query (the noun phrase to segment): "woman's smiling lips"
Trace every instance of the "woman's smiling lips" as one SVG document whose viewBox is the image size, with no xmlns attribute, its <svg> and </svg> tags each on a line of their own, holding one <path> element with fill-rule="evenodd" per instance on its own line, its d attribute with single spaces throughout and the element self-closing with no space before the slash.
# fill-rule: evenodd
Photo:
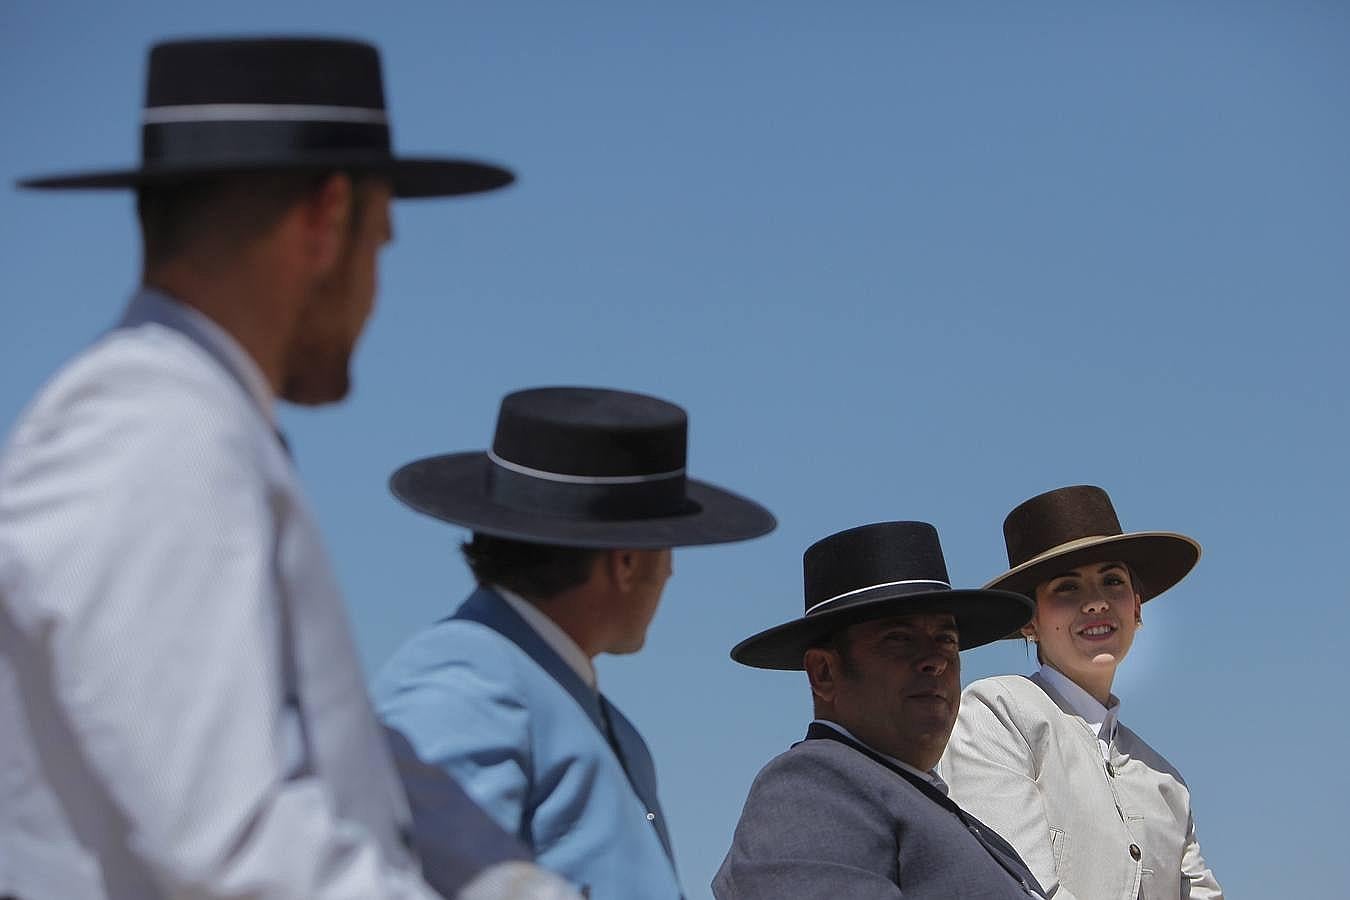
<svg viewBox="0 0 1350 900">
<path fill-rule="evenodd" d="M 1090 641 L 1100 641 L 1108 639 L 1118 630 L 1118 626 L 1113 622 L 1105 620 L 1096 620 L 1088 623 L 1075 630 L 1075 635 Z"/>
</svg>

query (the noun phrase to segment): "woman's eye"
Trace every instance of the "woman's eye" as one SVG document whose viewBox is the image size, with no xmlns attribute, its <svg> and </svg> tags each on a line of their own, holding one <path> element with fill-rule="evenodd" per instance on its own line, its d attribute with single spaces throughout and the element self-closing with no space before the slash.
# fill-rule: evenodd
<svg viewBox="0 0 1350 900">
<path fill-rule="evenodd" d="M 1065 593 L 1077 590 L 1078 585 L 1074 582 L 1065 581 L 1055 586 L 1053 590 L 1057 593 Z"/>
</svg>

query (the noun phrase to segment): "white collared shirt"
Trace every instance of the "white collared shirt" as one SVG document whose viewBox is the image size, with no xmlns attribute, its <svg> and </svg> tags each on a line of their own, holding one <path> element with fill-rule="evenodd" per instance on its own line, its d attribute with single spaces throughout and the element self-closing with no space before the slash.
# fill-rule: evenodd
<svg viewBox="0 0 1350 900">
<path fill-rule="evenodd" d="M 492 590 L 499 594 L 554 651 L 563 659 L 590 688 L 597 689 L 598 684 L 597 673 L 591 660 L 575 641 L 556 623 L 534 604 L 499 585 L 491 585 Z"/>
<path fill-rule="evenodd" d="M 903 761 L 882 752 L 862 741 L 841 725 L 829 720 L 816 718 L 812 724 L 819 724 L 827 726 L 853 741 L 865 747 L 894 765 L 927 781 L 945 796 L 949 793 L 948 785 L 942 779 L 935 770 L 923 771 Z"/>
<path fill-rule="evenodd" d="M 1083 719 L 1097 736 L 1104 762 L 1111 763 L 1111 747 L 1117 730 L 1120 701 L 1114 694 L 1108 695 L 1109 705 L 1104 706 L 1089 693 L 1065 675 L 1048 664 L 1043 664 L 1038 672 L 1069 704 L 1073 713 Z"/>
<path fill-rule="evenodd" d="M 218 324 L 200 312 L 151 287 L 143 287 L 132 300 L 121 322 L 121 327 L 133 327 L 149 323 L 162 325 L 186 335 L 219 362 L 250 396 L 266 421 L 276 427 L 275 400 L 272 388 L 256 362 L 240 344 Z"/>
</svg>

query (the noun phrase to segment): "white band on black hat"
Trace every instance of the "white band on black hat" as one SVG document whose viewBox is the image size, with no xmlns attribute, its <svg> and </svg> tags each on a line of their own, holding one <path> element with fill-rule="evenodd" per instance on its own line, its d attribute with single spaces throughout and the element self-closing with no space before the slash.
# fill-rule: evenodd
<svg viewBox="0 0 1350 900">
<path fill-rule="evenodd" d="M 164 124 L 217 121 L 351 122 L 365 124 L 386 125 L 388 121 L 384 109 L 325 105 L 281 104 L 230 104 L 222 103 L 150 107 L 143 110 L 143 124 Z"/>
<path fill-rule="evenodd" d="M 510 471 L 532 478 L 562 483 L 595 485 L 648 483 L 681 477 L 686 473 L 684 468 L 660 473 L 616 476 L 585 476 L 551 472 L 535 469 L 502 459 L 489 449 L 486 454 L 492 463 Z"/>
<path fill-rule="evenodd" d="M 903 585 L 918 584 L 931 585 L 938 588 L 950 590 L 950 584 L 942 581 L 927 579 L 907 579 L 870 585 L 845 592 L 816 603 L 806 610 L 805 615 L 809 616 L 822 607 L 839 600 L 862 593 L 878 589 Z"/>
</svg>

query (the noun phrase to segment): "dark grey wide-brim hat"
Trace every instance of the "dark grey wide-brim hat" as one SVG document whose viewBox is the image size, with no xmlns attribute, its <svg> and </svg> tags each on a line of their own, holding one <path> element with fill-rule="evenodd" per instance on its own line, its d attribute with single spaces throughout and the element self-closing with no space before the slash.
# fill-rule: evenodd
<svg viewBox="0 0 1350 900">
<path fill-rule="evenodd" d="M 922 613 L 947 613 L 956 620 L 961 651 L 995 641 L 1029 621 L 1034 608 L 1029 598 L 1013 592 L 985 589 L 952 589 L 935 527 L 924 522 L 884 522 L 848 529 L 814 543 L 803 555 L 805 612 L 801 618 L 764 630 L 738 643 L 731 651 L 733 660 L 757 668 L 800 670 L 807 650 L 852 625 L 885 617 Z"/>
<path fill-rule="evenodd" d="M 39 176 L 19 180 L 20 187 L 45 189 L 118 188 L 178 182 L 212 176 L 270 172 L 342 171 L 387 176 L 397 197 L 447 196 L 487 191 L 509 184 L 515 177 L 503 167 L 470 159 L 394 156 L 378 51 L 366 42 L 335 39 L 267 37 L 263 38 L 176 40 L 157 44 L 150 50 L 145 104 L 141 116 L 141 163 L 133 167 Z"/>
<path fill-rule="evenodd" d="M 687 416 L 682 408 L 654 397 L 610 389 L 548 386 L 509 394 L 502 400 L 491 450 L 442 454 L 407 463 L 391 475 L 390 488 L 398 499 L 419 512 L 489 535 L 530 542 L 572 547 L 649 549 L 733 542 L 768 534 L 777 523 L 765 507 L 727 490 L 685 475 Z"/>
</svg>

